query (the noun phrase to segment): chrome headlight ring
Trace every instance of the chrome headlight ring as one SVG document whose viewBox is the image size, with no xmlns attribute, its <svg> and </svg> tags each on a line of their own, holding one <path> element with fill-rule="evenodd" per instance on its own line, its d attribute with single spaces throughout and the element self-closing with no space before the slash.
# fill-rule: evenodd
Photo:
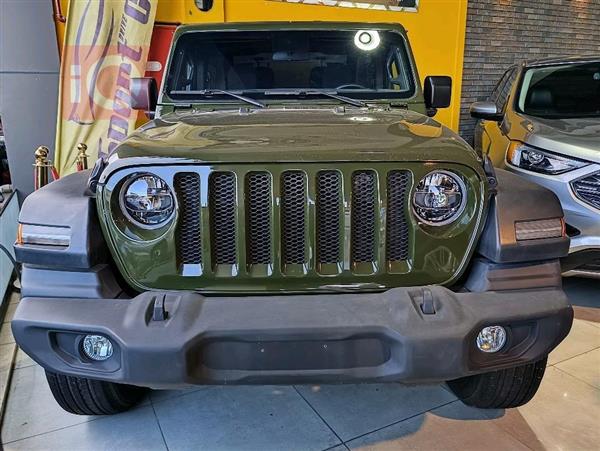
<svg viewBox="0 0 600 451">
<path fill-rule="evenodd" d="M 156 229 L 161 227 L 168 223 L 172 218 L 175 212 L 175 197 L 173 192 L 169 185 L 161 178 L 153 174 L 147 173 L 141 174 L 133 174 L 123 185 L 119 194 L 119 205 L 124 216 L 131 222 L 137 226 L 144 229 Z"/>
<path fill-rule="evenodd" d="M 457 220 L 465 210 L 467 201 L 467 189 L 464 181 L 459 175 L 453 172 L 445 170 L 434 170 L 423 177 L 417 184 L 412 200 L 412 210 L 415 216 L 423 223 L 432 226 L 442 226 L 447 225 Z"/>
</svg>

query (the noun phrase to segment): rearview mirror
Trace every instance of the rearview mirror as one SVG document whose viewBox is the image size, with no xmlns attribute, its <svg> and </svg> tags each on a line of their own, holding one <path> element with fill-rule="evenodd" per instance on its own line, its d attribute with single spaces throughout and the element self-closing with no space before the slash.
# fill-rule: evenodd
<svg viewBox="0 0 600 451">
<path fill-rule="evenodd" d="M 473 118 L 486 120 L 493 121 L 500 121 L 503 119 L 503 115 L 498 109 L 496 103 L 488 101 L 482 101 L 473 103 L 470 108 L 470 114 Z"/>
<path fill-rule="evenodd" d="M 137 110 L 141 110 L 147 112 L 154 112 L 157 104 L 157 87 L 155 79 L 150 77 L 144 77 L 140 78 L 130 78 L 131 108 Z"/>
<path fill-rule="evenodd" d="M 424 93 L 425 104 L 428 109 L 446 108 L 450 106 L 451 102 L 452 81 L 451 77 L 445 76 L 429 76 L 425 78 Z"/>
</svg>

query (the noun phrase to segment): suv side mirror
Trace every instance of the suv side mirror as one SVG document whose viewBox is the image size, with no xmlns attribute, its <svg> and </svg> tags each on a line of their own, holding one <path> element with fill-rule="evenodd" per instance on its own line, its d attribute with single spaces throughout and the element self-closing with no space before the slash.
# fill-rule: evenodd
<svg viewBox="0 0 600 451">
<path fill-rule="evenodd" d="M 452 82 L 451 77 L 445 76 L 429 76 L 425 78 L 424 89 L 424 94 L 425 104 L 428 109 L 446 108 L 450 106 L 451 102 Z"/>
<path fill-rule="evenodd" d="M 155 79 L 150 77 L 143 77 L 141 78 L 131 78 L 130 81 L 131 103 L 131 108 L 137 110 L 153 113 L 156 107 L 158 94 L 157 93 L 157 87 Z"/>
<path fill-rule="evenodd" d="M 500 122 L 503 118 L 503 114 L 499 111 L 497 106 L 495 102 L 485 101 L 473 103 L 470 108 L 470 114 L 472 118 Z"/>
</svg>

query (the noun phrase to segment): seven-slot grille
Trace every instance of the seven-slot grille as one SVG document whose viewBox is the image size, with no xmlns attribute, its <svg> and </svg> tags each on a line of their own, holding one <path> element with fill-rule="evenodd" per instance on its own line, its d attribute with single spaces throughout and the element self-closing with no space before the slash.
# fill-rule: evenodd
<svg viewBox="0 0 600 451">
<path fill-rule="evenodd" d="M 574 181 L 571 184 L 574 191 L 578 198 L 584 202 L 600 210 L 600 172 L 596 172 L 596 173 L 589 175 Z"/>
<path fill-rule="evenodd" d="M 322 265 L 381 263 L 377 267 L 386 268 L 385 263 L 402 262 L 410 259 L 409 226 L 407 218 L 408 199 L 412 178 L 408 170 L 392 170 L 388 171 L 360 170 L 349 173 L 332 169 L 313 172 L 290 170 L 275 174 L 265 171 L 254 171 L 241 174 L 227 171 L 216 171 L 202 177 L 208 177 L 205 196 L 200 193 L 203 184 L 199 173 L 181 172 L 175 175 L 174 184 L 180 211 L 177 229 L 177 255 L 180 264 L 202 264 L 206 268 L 222 265 L 279 265 L 283 272 L 291 265 L 307 265 L 312 257 L 317 269 Z M 211 249 L 203 254 L 202 242 Z M 202 256 L 210 258 L 211 262 L 202 262 Z M 385 256 L 380 254 L 380 245 L 385 249 Z M 207 198 L 207 205 L 202 205 L 202 197 Z M 237 242 L 241 235 L 245 242 Z"/>
</svg>

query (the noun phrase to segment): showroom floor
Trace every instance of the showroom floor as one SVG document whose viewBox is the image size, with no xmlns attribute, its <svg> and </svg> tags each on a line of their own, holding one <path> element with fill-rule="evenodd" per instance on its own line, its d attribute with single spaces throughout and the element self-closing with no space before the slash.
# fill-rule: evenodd
<svg viewBox="0 0 600 451">
<path fill-rule="evenodd" d="M 51 450 L 202 449 L 211 450 L 268 450 L 421 449 L 467 450 L 476 449 L 500 450 L 515 449 L 598 450 L 600 446 L 600 282 L 580 279 L 569 279 L 565 284 L 572 301 L 576 306 L 576 319 L 569 337 L 551 354 L 547 371 L 540 390 L 532 402 L 520 409 L 487 411 L 465 407 L 443 385 L 429 386 L 378 385 L 306 386 L 203 387 L 188 390 L 152 393 L 142 405 L 130 412 L 111 417 L 86 417 L 67 414 L 58 407 L 49 391 L 41 368 L 19 350 L 11 383 L 1 435 L 4 449 Z M 0 332 L 0 348 L 12 341 L 6 322 Z M 9 314 L 17 305 L 9 307 Z"/>
</svg>

